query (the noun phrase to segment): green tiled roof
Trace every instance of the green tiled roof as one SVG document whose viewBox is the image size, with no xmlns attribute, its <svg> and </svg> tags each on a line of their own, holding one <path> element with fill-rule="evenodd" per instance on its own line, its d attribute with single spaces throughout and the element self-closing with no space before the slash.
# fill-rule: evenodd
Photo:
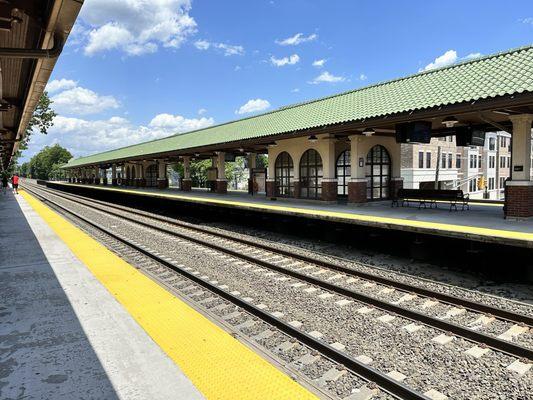
<svg viewBox="0 0 533 400">
<path fill-rule="evenodd" d="M 320 99 L 286 107 L 263 114 L 169 137 L 75 159 L 66 164 L 66 168 L 83 165 L 101 163 L 109 161 L 199 147 L 280 134 L 311 128 L 384 116 L 393 114 L 482 99 L 525 92 L 533 92 L 533 46 L 528 46 L 443 68 L 417 74 Z"/>
</svg>

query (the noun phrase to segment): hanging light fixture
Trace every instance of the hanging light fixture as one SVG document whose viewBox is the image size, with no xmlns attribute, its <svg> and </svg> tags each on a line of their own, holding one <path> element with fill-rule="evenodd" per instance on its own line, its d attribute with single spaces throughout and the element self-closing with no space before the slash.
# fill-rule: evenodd
<svg viewBox="0 0 533 400">
<path fill-rule="evenodd" d="M 442 120 L 442 124 L 447 128 L 452 128 L 459 122 L 456 117 L 452 116 L 448 116 L 450 117 L 447 117 Z"/>
<path fill-rule="evenodd" d="M 318 139 L 315 135 L 311 135 L 308 137 L 308 141 L 312 143 L 314 143 L 318 141 Z"/>
<path fill-rule="evenodd" d="M 194 153 L 195 158 L 196 157 L 199 157 L 200 155 L 200 153 Z"/>
<path fill-rule="evenodd" d="M 279 145 L 275 142 L 271 142 L 266 145 L 269 147 L 275 147 Z"/>
<path fill-rule="evenodd" d="M 365 136 L 369 137 L 375 134 L 375 130 L 371 128 L 365 128 L 363 132 L 362 132 Z"/>
</svg>

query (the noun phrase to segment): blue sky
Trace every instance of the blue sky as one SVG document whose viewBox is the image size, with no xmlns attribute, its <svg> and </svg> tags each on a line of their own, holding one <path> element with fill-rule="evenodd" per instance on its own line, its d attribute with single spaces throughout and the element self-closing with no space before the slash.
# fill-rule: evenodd
<svg viewBox="0 0 533 400">
<path fill-rule="evenodd" d="M 34 134 L 22 161 L 26 161 L 44 146 L 56 143 L 68 148 L 76 157 L 252 115 L 286 105 L 356 88 L 464 60 L 533 43 L 533 8 L 530 1 L 513 1 L 512 5 L 497 0 L 474 1 L 448 1 L 255 0 L 251 1 L 183 0 L 85 0 L 79 19 L 56 66 L 48 86 L 58 117 L 48 135 Z"/>
</svg>

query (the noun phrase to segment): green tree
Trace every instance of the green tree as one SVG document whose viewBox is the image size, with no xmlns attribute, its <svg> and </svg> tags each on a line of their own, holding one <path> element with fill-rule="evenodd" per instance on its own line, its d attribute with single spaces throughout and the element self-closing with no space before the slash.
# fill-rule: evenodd
<svg viewBox="0 0 533 400">
<path fill-rule="evenodd" d="M 10 170 L 16 169 L 20 171 L 20 166 L 17 165 L 17 161 L 23 150 L 27 149 L 31 135 L 36 131 L 42 134 L 47 134 L 49 128 L 53 127 L 53 119 L 57 115 L 51 107 L 52 101 L 49 97 L 47 92 L 44 91 L 38 102 L 35 110 L 30 120 L 26 129 L 24 138 L 20 141 L 18 150 L 14 156 L 10 165 Z M 27 169 L 26 174 L 31 173 Z"/>
<path fill-rule="evenodd" d="M 32 178 L 41 179 L 47 179 L 59 176 L 60 172 L 59 167 L 69 161 L 72 157 L 71 152 L 57 144 L 53 146 L 47 146 L 44 148 L 29 161 L 29 173 Z"/>
</svg>

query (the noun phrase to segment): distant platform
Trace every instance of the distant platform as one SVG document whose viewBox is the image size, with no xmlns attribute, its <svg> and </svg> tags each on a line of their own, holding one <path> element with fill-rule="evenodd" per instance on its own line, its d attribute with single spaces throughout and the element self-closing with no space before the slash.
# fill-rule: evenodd
<svg viewBox="0 0 533 400">
<path fill-rule="evenodd" d="M 506 220 L 503 216 L 503 204 L 470 201 L 470 210 L 450 211 L 446 203 L 440 204 L 438 209 L 421 209 L 413 202 L 411 207 L 391 207 L 391 201 L 371 202 L 362 205 L 328 204 L 317 201 L 290 199 L 280 199 L 273 201 L 262 195 L 252 196 L 242 191 L 230 191 L 224 195 L 213 193 L 200 189 L 194 189 L 190 192 L 185 192 L 174 189 L 130 188 L 96 185 L 74 184 L 59 182 L 49 182 L 51 186 L 64 187 L 75 187 L 135 195 L 169 199 L 182 202 L 193 203 L 218 207 L 234 208 L 265 213 L 272 213 L 374 227 L 470 240 L 489 243 L 495 243 L 529 248 L 533 248 L 533 224 L 531 220 Z"/>
<path fill-rule="evenodd" d="M 16 196 L 11 193 L 5 195 L 0 192 L 0 274 L 2 281 L 0 296 L 0 370 L 0 398 L 94 399 L 202 399 L 206 398 L 231 399 L 275 398 L 284 399 L 314 399 L 314 395 L 181 300 L 163 288 L 27 193 Z"/>
</svg>

